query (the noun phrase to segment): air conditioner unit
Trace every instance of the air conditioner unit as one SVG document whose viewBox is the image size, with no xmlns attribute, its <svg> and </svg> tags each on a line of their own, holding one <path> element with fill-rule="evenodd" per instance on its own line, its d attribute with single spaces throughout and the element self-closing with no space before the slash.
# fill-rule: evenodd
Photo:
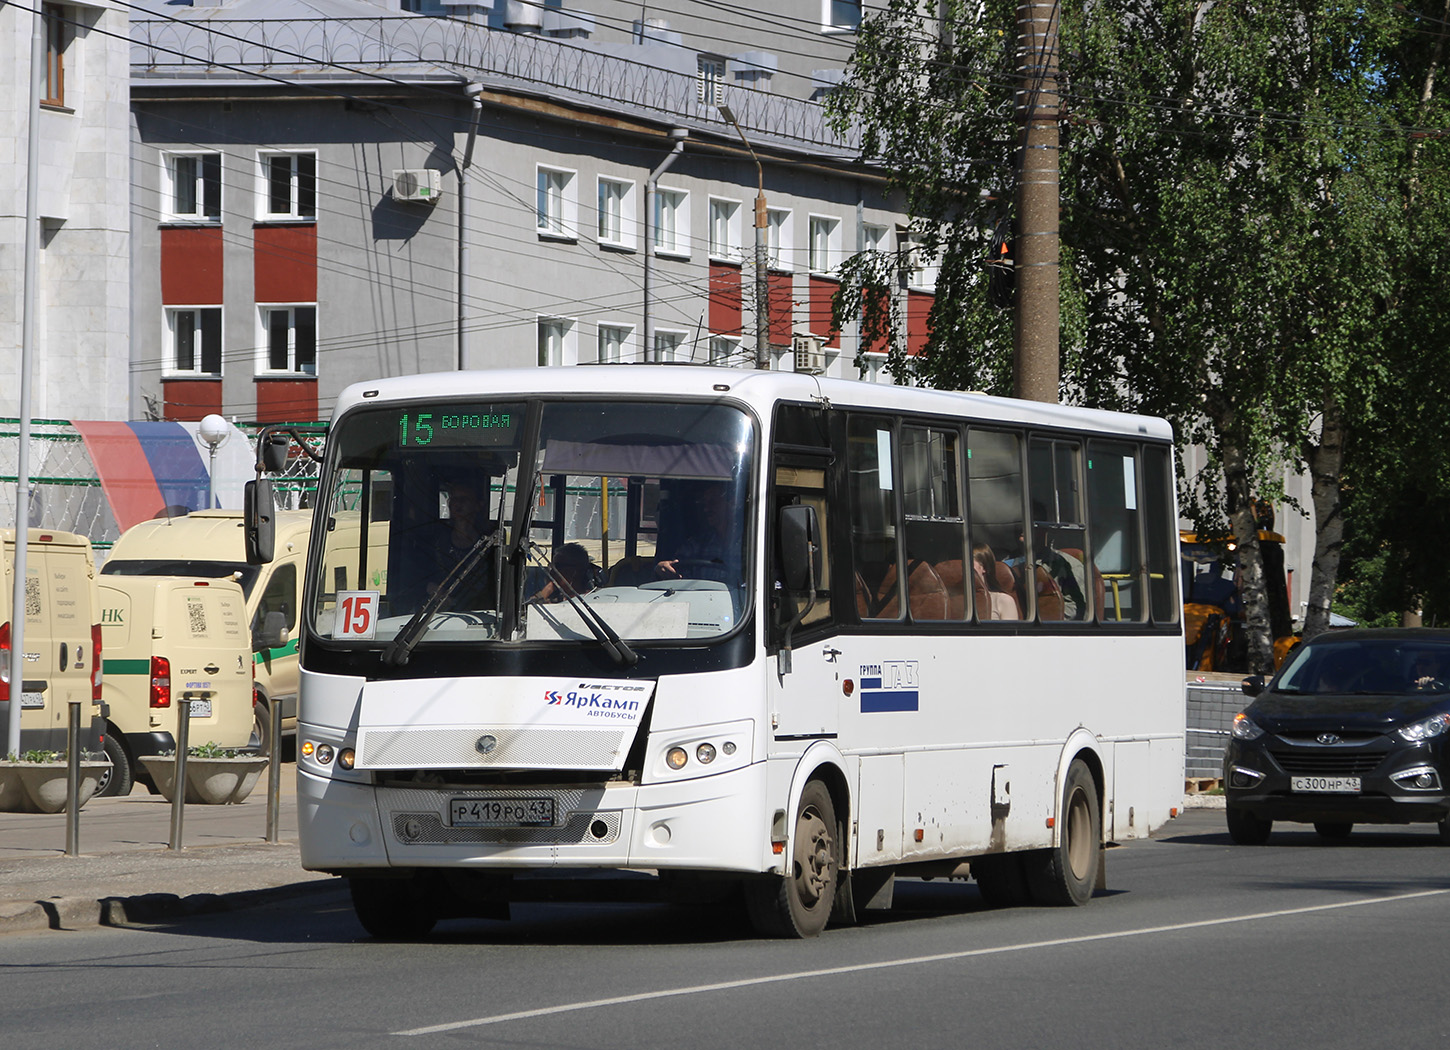
<svg viewBox="0 0 1450 1050">
<path fill-rule="evenodd" d="M 794 334 L 792 340 L 792 348 L 794 359 L 794 370 L 798 373 L 802 373 L 819 375 L 825 373 L 826 363 L 824 349 L 824 340 L 819 336 L 808 334 Z"/>
<path fill-rule="evenodd" d="M 396 201 L 435 203 L 441 194 L 441 172 L 433 169 L 400 169 L 393 171 L 393 196 Z"/>
</svg>

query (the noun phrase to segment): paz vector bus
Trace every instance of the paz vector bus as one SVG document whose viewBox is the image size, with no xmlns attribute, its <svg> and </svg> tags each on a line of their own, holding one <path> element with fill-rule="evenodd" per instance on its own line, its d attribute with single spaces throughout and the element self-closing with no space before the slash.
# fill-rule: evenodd
<svg viewBox="0 0 1450 1050">
<path fill-rule="evenodd" d="M 298 797 L 302 865 L 348 877 L 359 921 L 376 936 L 424 936 L 441 917 L 502 916 L 540 878 L 588 874 L 586 893 L 615 873 L 741 900 L 760 933 L 801 938 L 890 904 L 895 876 L 970 876 L 989 903 L 1084 904 L 1102 880 L 1106 842 L 1145 836 L 1176 813 L 1183 787 L 1184 707 L 1172 432 L 1163 420 L 991 397 L 712 367 L 635 365 L 417 375 L 354 385 L 342 393 L 328 434 L 302 599 Z M 249 490 L 249 555 L 268 557 L 270 497 L 265 477 Z"/>
</svg>

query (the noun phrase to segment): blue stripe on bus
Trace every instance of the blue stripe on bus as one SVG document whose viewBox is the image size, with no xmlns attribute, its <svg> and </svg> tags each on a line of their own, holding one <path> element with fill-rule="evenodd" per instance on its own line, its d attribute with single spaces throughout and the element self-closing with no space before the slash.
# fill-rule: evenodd
<svg viewBox="0 0 1450 1050">
<path fill-rule="evenodd" d="M 917 711 L 919 707 L 919 692 L 915 690 L 901 690 L 863 689 L 860 694 L 861 713 L 901 711 Z"/>
</svg>

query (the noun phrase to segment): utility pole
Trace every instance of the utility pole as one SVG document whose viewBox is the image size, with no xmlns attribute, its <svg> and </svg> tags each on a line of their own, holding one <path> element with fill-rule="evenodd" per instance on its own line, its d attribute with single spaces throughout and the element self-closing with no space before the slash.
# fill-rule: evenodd
<svg viewBox="0 0 1450 1050">
<path fill-rule="evenodd" d="M 757 168 L 758 180 L 758 194 L 755 202 L 754 221 L 754 241 L 756 329 L 755 368 L 763 370 L 770 370 L 769 335 L 767 234 L 768 218 L 768 207 L 763 188 L 763 166 L 729 106 L 721 103 L 717 108 L 722 117 L 735 128 Z"/>
<path fill-rule="evenodd" d="M 1058 29 L 1057 6 L 1049 0 L 1020 0 L 1018 28 L 1018 74 L 1021 82 L 1015 98 L 1015 113 L 1022 131 L 1016 195 L 1014 352 L 1013 395 L 1019 398 L 1056 403 L 1059 395 L 1059 158 Z"/>
</svg>

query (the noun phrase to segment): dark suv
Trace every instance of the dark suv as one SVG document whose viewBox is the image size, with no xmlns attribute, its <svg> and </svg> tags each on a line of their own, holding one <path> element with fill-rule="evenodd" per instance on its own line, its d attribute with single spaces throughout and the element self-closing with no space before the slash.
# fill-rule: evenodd
<svg viewBox="0 0 1450 1050">
<path fill-rule="evenodd" d="M 1347 837 L 1354 823 L 1436 822 L 1442 842 L 1450 843 L 1450 654 L 1450 631 L 1418 629 L 1340 631 L 1324 634 L 1297 648 L 1267 687 L 1258 675 L 1243 681 L 1243 692 L 1255 700 L 1234 721 L 1224 763 L 1228 831 L 1236 844 L 1263 844 L 1275 820 L 1311 823 L 1326 839 Z"/>
</svg>

